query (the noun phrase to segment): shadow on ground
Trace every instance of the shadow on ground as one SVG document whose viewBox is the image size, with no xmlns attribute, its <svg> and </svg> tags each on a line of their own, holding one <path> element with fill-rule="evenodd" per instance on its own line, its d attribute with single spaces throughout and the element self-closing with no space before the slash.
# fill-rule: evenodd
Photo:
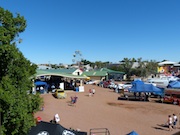
<svg viewBox="0 0 180 135">
<path fill-rule="evenodd" d="M 161 130 L 169 131 L 168 126 L 169 125 L 161 124 L 157 124 L 157 126 L 153 127 L 154 129 Z"/>
</svg>

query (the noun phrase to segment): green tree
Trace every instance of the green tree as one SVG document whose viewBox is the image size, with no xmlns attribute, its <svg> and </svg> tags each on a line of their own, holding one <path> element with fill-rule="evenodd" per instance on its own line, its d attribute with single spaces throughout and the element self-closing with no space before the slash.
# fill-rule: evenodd
<svg viewBox="0 0 180 135">
<path fill-rule="evenodd" d="M 135 62 L 137 61 L 133 58 L 131 59 L 127 58 L 124 58 L 121 62 L 120 60 L 121 66 L 120 64 L 121 68 L 121 69 L 125 70 L 121 72 L 125 72 L 127 75 L 127 79 L 130 79 L 132 69 L 134 62 Z"/>
<path fill-rule="evenodd" d="M 157 72 L 158 62 L 154 60 L 151 60 L 147 62 L 146 66 L 147 72 L 146 71 L 146 76 L 148 76 L 152 74 L 156 74 Z"/>
<path fill-rule="evenodd" d="M 142 61 L 142 58 L 138 58 L 137 60 L 138 66 L 136 69 L 136 73 L 138 74 L 135 74 L 141 77 L 145 77 L 146 75 L 146 63 L 148 62 Z"/>
<path fill-rule="evenodd" d="M 27 90 L 31 90 L 32 82 L 30 78 L 36 71 L 36 65 L 31 63 L 30 61 L 26 59 L 16 46 L 16 42 L 18 37 L 20 33 L 24 31 L 26 27 L 26 21 L 19 13 L 15 18 L 12 13 L 7 10 L 0 8 L 0 65 L 0 105 L 1 123 L 0 135 L 23 135 L 27 133 L 31 126 L 35 124 L 35 120 L 32 114 L 37 111 L 42 103 L 42 99 L 37 95 L 27 94 Z"/>
<path fill-rule="evenodd" d="M 82 59 L 81 62 L 85 65 L 91 64 L 90 65 L 93 63 L 85 59 Z"/>
</svg>

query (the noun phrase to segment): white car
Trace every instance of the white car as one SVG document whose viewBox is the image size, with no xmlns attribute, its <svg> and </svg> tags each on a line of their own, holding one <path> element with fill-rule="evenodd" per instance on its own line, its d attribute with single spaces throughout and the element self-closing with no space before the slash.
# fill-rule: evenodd
<svg viewBox="0 0 180 135">
<path fill-rule="evenodd" d="M 113 89 L 115 89 L 116 85 L 115 87 L 116 84 L 112 82 L 111 81 L 109 86 L 108 84 L 108 88 Z"/>
<path fill-rule="evenodd" d="M 90 80 L 85 83 L 87 84 L 95 84 L 97 82 L 94 80 Z"/>
<path fill-rule="evenodd" d="M 124 89 L 131 88 L 132 87 L 132 83 L 130 82 L 122 84 L 118 84 L 118 89 Z"/>
</svg>

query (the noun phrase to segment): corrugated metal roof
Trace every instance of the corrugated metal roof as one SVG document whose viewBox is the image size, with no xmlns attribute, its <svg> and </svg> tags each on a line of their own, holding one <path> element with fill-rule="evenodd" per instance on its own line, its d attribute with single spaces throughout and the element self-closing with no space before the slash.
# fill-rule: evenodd
<svg viewBox="0 0 180 135">
<path fill-rule="evenodd" d="M 90 76 L 105 76 L 109 74 L 107 73 L 115 73 L 124 74 L 124 72 L 115 71 L 110 69 L 105 68 L 101 68 L 101 69 L 90 71 L 83 72 L 82 76 L 83 75 Z"/>
<path fill-rule="evenodd" d="M 86 71 L 85 73 L 84 71 L 82 75 L 91 76 L 106 76 L 107 74 L 107 72 L 105 71 Z"/>
<path fill-rule="evenodd" d="M 83 72 L 82 75 L 76 76 L 78 75 L 72 75 L 72 73 L 76 70 L 78 70 L 74 68 L 72 69 L 37 69 L 36 71 L 37 73 L 35 75 L 36 77 L 39 76 L 52 75 L 65 77 L 70 78 L 84 78 L 84 79 L 90 76 L 101 76 L 103 77 L 108 75 L 108 73 L 117 73 L 124 74 L 124 72 L 122 72 L 111 70 L 106 68 L 98 69 L 100 70 L 89 71 Z"/>
<path fill-rule="evenodd" d="M 109 73 L 117 73 L 124 74 L 124 72 L 117 71 L 105 68 L 98 69 L 101 71 L 105 71 Z"/>
<path fill-rule="evenodd" d="M 69 78 L 73 78 L 86 79 L 87 77 L 88 76 L 78 75 L 80 76 L 76 75 L 73 75 L 72 72 L 73 71 L 77 70 L 75 69 L 76 70 L 70 69 L 69 70 L 69 71 L 65 69 L 66 70 L 56 69 L 38 69 L 37 68 L 36 73 L 34 76 L 38 77 L 39 76 L 51 76 L 49 75 L 60 76 Z"/>
<path fill-rule="evenodd" d="M 63 73 L 67 73 L 71 74 L 78 69 L 74 68 L 71 68 L 67 69 L 59 68 L 61 69 L 48 69 L 44 71 L 50 72 L 59 73 L 59 72 Z"/>
</svg>

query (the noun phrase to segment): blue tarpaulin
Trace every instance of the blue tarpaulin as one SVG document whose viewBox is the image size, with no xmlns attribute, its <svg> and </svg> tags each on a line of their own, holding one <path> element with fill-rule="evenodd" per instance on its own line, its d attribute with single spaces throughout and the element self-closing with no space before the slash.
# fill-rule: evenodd
<svg viewBox="0 0 180 135">
<path fill-rule="evenodd" d="M 160 88 L 155 86 L 151 84 L 146 84 L 142 82 L 144 81 L 134 81 L 132 82 L 133 86 L 127 90 L 130 90 L 128 91 L 135 92 L 145 92 L 152 93 L 163 96 L 164 94 L 164 88 Z"/>
<path fill-rule="evenodd" d="M 144 84 L 144 82 L 140 80 L 136 80 L 131 83 L 133 84 Z"/>
<path fill-rule="evenodd" d="M 137 135 L 139 134 L 134 131 L 131 132 L 126 135 Z"/>
<path fill-rule="evenodd" d="M 169 88 L 173 88 L 180 89 L 180 81 L 172 81 L 172 83 L 171 81 L 167 87 Z"/>
</svg>

